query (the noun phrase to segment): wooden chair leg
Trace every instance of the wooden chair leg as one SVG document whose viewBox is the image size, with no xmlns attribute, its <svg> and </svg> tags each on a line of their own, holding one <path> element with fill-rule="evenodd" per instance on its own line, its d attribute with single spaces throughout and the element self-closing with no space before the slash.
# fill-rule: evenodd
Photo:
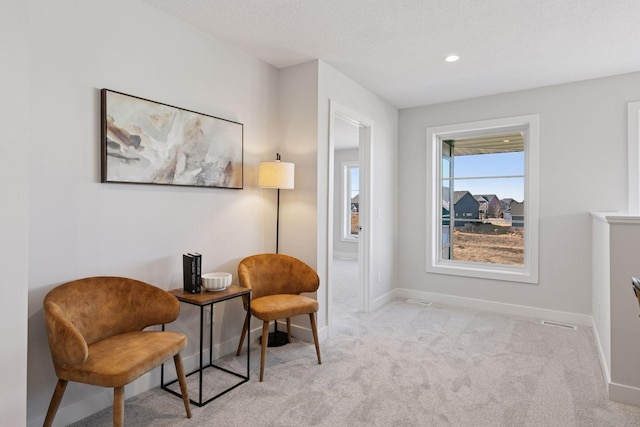
<svg viewBox="0 0 640 427">
<path fill-rule="evenodd" d="M 44 427 L 51 427 L 56 414 L 65 391 L 68 381 L 66 380 L 58 379 L 54 392 L 51 399 L 50 403 L 43 426 Z"/>
<path fill-rule="evenodd" d="M 287 334 L 287 338 L 289 344 L 291 341 L 291 321 L 289 317 L 287 319 L 286 317 Z"/>
<path fill-rule="evenodd" d="M 260 382 L 264 381 L 263 380 L 264 366 L 265 362 L 266 350 L 268 342 L 269 328 L 269 321 L 263 321 L 263 326 L 261 344 L 261 351 L 260 374 Z"/>
<path fill-rule="evenodd" d="M 249 326 L 250 320 L 250 313 L 247 313 L 245 321 L 243 325 L 243 327 L 240 339 L 238 348 L 236 353 L 236 357 L 240 355 L 244 340 Z"/>
<path fill-rule="evenodd" d="M 190 404 L 187 387 L 186 380 L 180 354 L 179 353 L 174 356 L 174 362 L 178 379 L 181 392 L 185 408 L 187 415 L 187 419 L 192 417 L 190 408 Z"/>
<path fill-rule="evenodd" d="M 321 360 L 319 343 L 314 313 L 310 313 L 309 316 L 314 340 L 315 344 L 318 361 L 319 364 L 321 364 Z"/>
<path fill-rule="evenodd" d="M 114 387 L 114 393 L 113 416 L 113 427 L 123 427 L 124 423 L 124 386 Z"/>
</svg>

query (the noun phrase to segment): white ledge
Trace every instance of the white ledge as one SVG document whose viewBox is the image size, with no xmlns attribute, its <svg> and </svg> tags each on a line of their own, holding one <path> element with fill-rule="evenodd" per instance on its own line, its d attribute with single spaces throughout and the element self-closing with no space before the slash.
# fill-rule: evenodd
<svg viewBox="0 0 640 427">
<path fill-rule="evenodd" d="M 622 212 L 590 212 L 591 216 L 596 220 L 607 223 L 612 224 L 635 224 L 640 225 L 640 215 Z"/>
</svg>

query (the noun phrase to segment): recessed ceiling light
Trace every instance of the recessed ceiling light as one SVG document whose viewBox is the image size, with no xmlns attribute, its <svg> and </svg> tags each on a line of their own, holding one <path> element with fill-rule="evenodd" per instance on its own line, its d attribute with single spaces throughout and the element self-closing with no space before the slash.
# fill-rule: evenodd
<svg viewBox="0 0 640 427">
<path fill-rule="evenodd" d="M 461 58 L 457 55 L 450 55 L 446 57 L 445 56 L 445 61 L 448 62 L 454 62 L 459 60 Z"/>
</svg>

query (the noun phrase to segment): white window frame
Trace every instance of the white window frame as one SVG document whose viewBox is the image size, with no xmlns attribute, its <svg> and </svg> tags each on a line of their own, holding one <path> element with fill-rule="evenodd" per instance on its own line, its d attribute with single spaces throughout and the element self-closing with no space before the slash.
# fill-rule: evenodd
<svg viewBox="0 0 640 427">
<path fill-rule="evenodd" d="M 351 223 L 351 208 L 350 185 L 350 177 L 349 172 L 351 168 L 356 167 L 359 169 L 359 161 L 347 161 L 342 163 L 342 175 L 343 177 L 342 181 L 343 185 L 342 210 L 342 226 L 341 241 L 348 242 L 358 242 L 358 236 L 353 236 L 350 231 Z"/>
<path fill-rule="evenodd" d="M 528 283 L 538 283 L 538 226 L 539 204 L 539 114 L 528 115 L 432 127 L 427 128 L 427 170 L 432 172 L 427 174 L 427 220 L 426 271 L 432 273 Z M 442 169 L 441 152 L 443 139 L 454 139 L 473 134 L 493 134 L 521 128 L 526 129 L 524 154 L 525 164 L 525 187 L 524 191 L 525 213 L 524 266 L 513 266 L 490 263 L 483 263 L 442 259 L 442 252 L 441 248 L 442 234 L 440 223 L 442 192 L 441 183 Z"/>
</svg>

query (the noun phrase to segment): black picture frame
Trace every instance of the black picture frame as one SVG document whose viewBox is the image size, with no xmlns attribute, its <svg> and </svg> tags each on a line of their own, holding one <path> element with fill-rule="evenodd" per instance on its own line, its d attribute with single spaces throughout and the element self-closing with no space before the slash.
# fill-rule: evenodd
<svg viewBox="0 0 640 427">
<path fill-rule="evenodd" d="M 243 189 L 243 124 L 233 121 L 106 89 L 101 89 L 101 183 L 120 183 L 166 185 Z"/>
</svg>

